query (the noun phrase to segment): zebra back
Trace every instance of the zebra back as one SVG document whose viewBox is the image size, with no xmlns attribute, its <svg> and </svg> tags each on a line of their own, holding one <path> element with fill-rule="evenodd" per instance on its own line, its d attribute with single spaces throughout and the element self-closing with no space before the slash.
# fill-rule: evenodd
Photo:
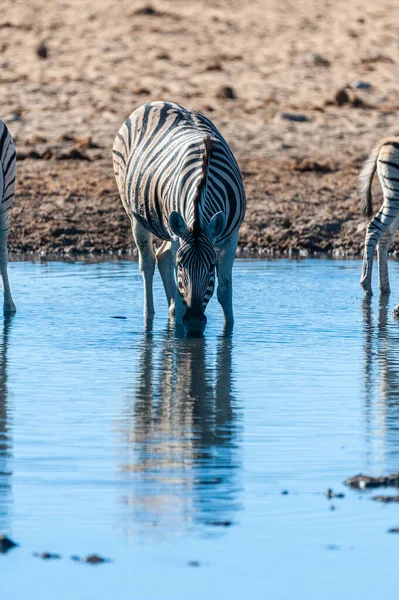
<svg viewBox="0 0 399 600">
<path fill-rule="evenodd" d="M 238 165 L 228 145 L 212 122 L 201 114 L 172 103 L 156 102 L 142 106 L 134 111 L 122 126 L 116 137 L 113 149 L 115 174 L 121 198 L 129 217 L 135 216 L 146 229 L 161 239 L 170 240 L 171 234 L 168 228 L 168 217 L 174 209 L 184 217 L 188 226 L 193 227 L 199 216 L 202 225 L 206 225 L 218 211 L 222 211 L 226 218 L 225 230 L 216 242 L 220 243 L 241 225 L 245 212 L 245 195 Z"/>
</svg>

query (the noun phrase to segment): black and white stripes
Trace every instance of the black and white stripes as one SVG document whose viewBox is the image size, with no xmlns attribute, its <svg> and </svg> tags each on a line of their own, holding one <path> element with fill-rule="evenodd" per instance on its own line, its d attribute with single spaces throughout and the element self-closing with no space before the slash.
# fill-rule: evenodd
<svg viewBox="0 0 399 600">
<path fill-rule="evenodd" d="M 140 253 L 140 265 L 147 288 L 152 277 L 144 273 L 153 270 L 154 260 L 150 259 L 152 242 L 148 234 L 165 241 L 157 257 L 171 312 L 174 310 L 173 284 L 170 279 L 171 267 L 170 251 L 177 268 L 178 295 L 185 306 L 185 314 L 195 311 L 200 319 L 199 305 L 202 312 L 213 292 L 215 265 L 218 271 L 218 298 L 222 305 L 227 320 L 232 320 L 232 309 L 227 307 L 229 293 L 222 288 L 230 282 L 232 262 L 231 253 L 235 252 L 239 227 L 245 215 L 245 196 L 239 167 L 229 147 L 214 125 L 203 115 L 169 102 L 156 102 L 140 107 L 126 120 L 116 137 L 113 149 L 115 174 L 121 198 L 126 211 L 132 220 L 133 232 Z M 152 294 L 146 291 L 146 310 L 152 311 Z"/>
<path fill-rule="evenodd" d="M 372 217 L 372 184 L 375 173 L 377 171 L 384 198 L 383 204 L 377 214 L 369 223 L 367 227 L 361 284 L 367 293 L 371 293 L 372 262 L 376 246 L 378 245 L 379 279 L 379 285 L 381 292 L 386 293 L 390 291 L 387 259 L 389 246 L 399 223 L 399 139 L 389 138 L 380 142 L 370 155 L 363 168 L 360 175 L 361 197 L 361 208 L 363 215 Z"/>
<path fill-rule="evenodd" d="M 14 143 L 10 134 L 5 124 L 0 120 L 0 161 L 1 165 L 0 172 L 0 197 L 1 201 L 0 208 L 0 271 L 4 294 L 4 312 L 15 312 L 15 306 L 11 294 L 7 271 L 8 254 L 7 249 L 7 242 L 9 230 L 9 211 L 13 204 L 16 172 L 16 155 Z"/>
</svg>

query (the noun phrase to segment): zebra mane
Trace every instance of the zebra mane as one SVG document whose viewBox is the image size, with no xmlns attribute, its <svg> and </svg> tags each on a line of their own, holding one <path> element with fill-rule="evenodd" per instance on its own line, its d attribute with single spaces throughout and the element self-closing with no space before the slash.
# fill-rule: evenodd
<svg viewBox="0 0 399 600">
<path fill-rule="evenodd" d="M 194 218 L 192 230 L 195 238 L 199 237 L 201 233 L 201 227 L 200 204 L 203 192 L 206 188 L 207 178 L 207 173 L 211 156 L 214 149 L 214 142 L 210 136 L 206 136 L 204 139 L 204 145 L 205 147 L 202 159 L 202 172 L 200 181 L 197 187 L 195 195 L 193 200 Z"/>
</svg>

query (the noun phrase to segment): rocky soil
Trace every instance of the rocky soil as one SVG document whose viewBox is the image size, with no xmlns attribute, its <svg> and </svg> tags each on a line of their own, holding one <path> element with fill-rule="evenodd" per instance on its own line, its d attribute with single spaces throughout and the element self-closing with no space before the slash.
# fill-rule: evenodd
<svg viewBox="0 0 399 600">
<path fill-rule="evenodd" d="M 397 56 L 399 33 L 399 6 L 390 1 L 254 0 L 247 4 L 237 0 L 154 0 L 151 4 L 137 0 L 65 0 L 49 3 L 44 0 L 3 0 L 0 22 L 0 114 L 14 135 L 18 150 L 18 184 L 9 245 L 13 252 L 77 254 L 84 253 L 135 253 L 128 221 L 118 197 L 111 164 L 111 148 L 116 131 L 130 112 L 146 101 L 168 99 L 203 112 L 214 121 L 229 142 L 241 165 L 248 201 L 247 217 L 240 234 L 240 254 L 293 255 L 328 253 L 335 256 L 360 255 L 366 225 L 360 216 L 356 177 L 364 160 L 379 137 L 398 133 L 399 82 Z M 381 197 L 376 183 L 376 206 Z M 393 252 L 399 251 L 399 242 L 393 243 Z"/>
</svg>

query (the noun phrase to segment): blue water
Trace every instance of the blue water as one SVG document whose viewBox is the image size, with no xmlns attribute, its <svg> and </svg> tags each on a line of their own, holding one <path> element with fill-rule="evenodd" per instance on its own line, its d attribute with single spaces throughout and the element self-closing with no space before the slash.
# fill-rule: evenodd
<svg viewBox="0 0 399 600">
<path fill-rule="evenodd" d="M 390 314 L 399 291 L 399 263 L 390 263 L 393 292 L 390 300 L 365 302 L 359 284 L 359 261 L 273 261 L 237 261 L 235 267 L 235 326 L 232 335 L 223 335 L 222 315 L 216 300 L 211 300 L 204 339 L 180 339 L 167 327 L 167 310 L 159 278 L 155 283 L 156 315 L 152 329 L 143 330 L 141 279 L 136 262 L 66 263 L 12 262 L 10 272 L 18 313 L 0 324 L 0 530 L 21 545 L 0 557 L 0 591 L 3 598 L 53 600 L 108 599 L 201 600 L 205 598 L 346 599 L 390 596 L 399 550 L 399 537 L 386 531 L 399 525 L 399 505 L 383 506 L 371 500 L 372 492 L 357 492 L 344 487 L 343 480 L 360 472 L 377 475 L 399 471 L 399 325 Z M 94 553 L 112 559 L 111 563 L 95 566 L 70 561 L 70 556 Z M 37 550 L 61 553 L 62 560 L 43 561 L 31 555 Z M 326 487 L 345 494 L 344 499 L 328 500 L 323 494 Z"/>
</svg>

